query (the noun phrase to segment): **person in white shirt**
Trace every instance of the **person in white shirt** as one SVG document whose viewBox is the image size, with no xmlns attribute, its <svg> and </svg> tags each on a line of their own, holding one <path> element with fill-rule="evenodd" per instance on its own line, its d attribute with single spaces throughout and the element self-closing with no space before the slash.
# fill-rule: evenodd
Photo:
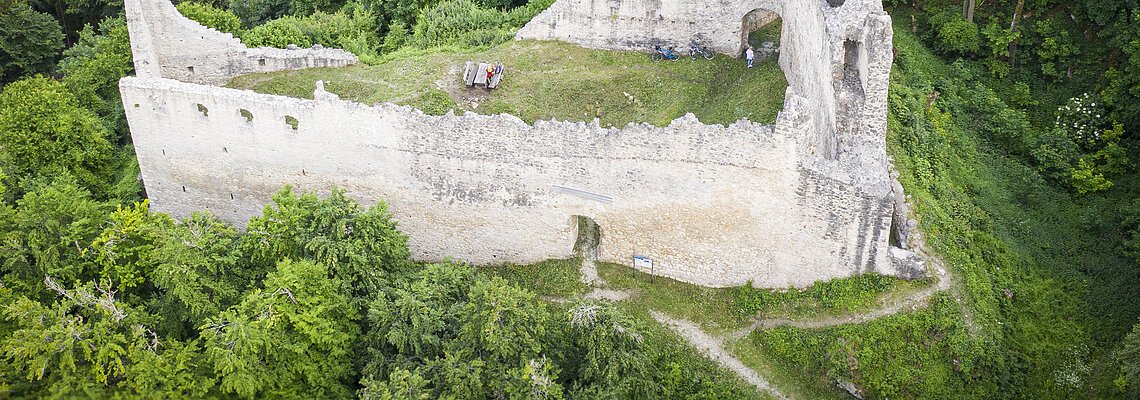
<svg viewBox="0 0 1140 400">
<path fill-rule="evenodd" d="M 753 66 L 754 56 L 754 52 L 751 46 L 748 46 L 745 53 L 747 62 L 747 67 L 750 68 Z"/>
</svg>

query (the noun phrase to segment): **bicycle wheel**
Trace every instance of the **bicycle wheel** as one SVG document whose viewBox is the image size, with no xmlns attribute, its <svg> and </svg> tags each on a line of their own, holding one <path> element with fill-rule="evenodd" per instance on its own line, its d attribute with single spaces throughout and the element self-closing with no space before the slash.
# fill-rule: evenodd
<svg viewBox="0 0 1140 400">
<path fill-rule="evenodd" d="M 712 60 L 714 57 L 712 53 L 702 48 L 701 53 L 705 60 Z"/>
<path fill-rule="evenodd" d="M 689 55 L 692 60 L 695 60 L 696 58 L 697 51 L 695 49 L 691 48 L 689 50 Z"/>
<path fill-rule="evenodd" d="M 663 55 L 655 52 L 656 53 L 651 53 L 650 56 L 651 61 L 655 62 L 659 62 L 663 60 Z"/>
</svg>

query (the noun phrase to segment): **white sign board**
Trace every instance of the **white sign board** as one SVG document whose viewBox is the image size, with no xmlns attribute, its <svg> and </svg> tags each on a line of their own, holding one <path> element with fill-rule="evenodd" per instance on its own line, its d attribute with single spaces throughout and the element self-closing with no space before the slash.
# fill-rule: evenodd
<svg viewBox="0 0 1140 400">
<path fill-rule="evenodd" d="M 634 265 L 635 269 L 641 270 L 645 272 L 652 272 L 653 264 L 653 260 L 649 257 L 634 255 L 633 257 Z"/>
</svg>

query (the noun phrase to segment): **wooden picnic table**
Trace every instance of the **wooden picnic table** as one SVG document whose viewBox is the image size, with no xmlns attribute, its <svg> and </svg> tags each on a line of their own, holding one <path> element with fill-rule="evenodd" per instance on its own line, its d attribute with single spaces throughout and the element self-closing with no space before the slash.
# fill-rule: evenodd
<svg viewBox="0 0 1140 400">
<path fill-rule="evenodd" d="M 501 64 L 495 65 L 488 63 L 478 63 L 469 61 L 465 63 L 464 82 L 467 86 L 483 85 L 489 89 L 497 88 L 501 82 L 505 68 Z M 489 82 L 486 74 L 487 68 L 491 68 L 495 71 L 492 75 Z"/>
</svg>

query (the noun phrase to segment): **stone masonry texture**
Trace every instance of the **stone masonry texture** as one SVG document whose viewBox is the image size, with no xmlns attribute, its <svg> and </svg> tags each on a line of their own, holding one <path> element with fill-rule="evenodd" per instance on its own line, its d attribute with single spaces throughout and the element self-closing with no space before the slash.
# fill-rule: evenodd
<svg viewBox="0 0 1140 400">
<path fill-rule="evenodd" d="M 285 185 L 325 193 L 337 187 L 364 204 L 386 201 L 417 260 L 433 261 L 451 257 L 475 264 L 522 263 L 573 256 L 577 215 L 592 218 L 602 228 L 598 259 L 629 265 L 634 255 L 652 258 L 655 273 L 706 286 L 732 286 L 751 281 L 758 287 L 807 286 L 817 281 L 863 273 L 912 274 L 914 265 L 904 265 L 905 251 L 891 250 L 889 240 L 896 200 L 885 152 L 886 89 L 891 59 L 890 21 L 877 3 L 852 0 L 835 8 L 824 2 L 697 1 L 693 2 L 559 0 L 519 32 L 519 39 L 564 40 L 599 49 L 636 49 L 653 40 L 685 40 L 699 33 L 720 52 L 737 52 L 742 39 L 742 17 L 760 7 L 782 15 L 784 31 L 780 63 L 789 80 L 784 109 L 772 126 L 742 120 L 727 126 L 703 124 L 690 114 L 661 127 L 635 123 L 620 129 L 579 122 L 539 121 L 530 126 L 512 115 L 426 115 L 413 108 L 388 104 L 370 106 L 338 99 L 315 82 L 314 101 L 215 87 L 235 76 L 256 71 L 355 64 L 356 58 L 343 51 L 330 49 L 247 49 L 236 40 L 185 19 L 165 0 L 125 0 L 138 76 L 123 78 L 120 88 L 146 188 L 154 209 L 182 217 L 203 209 L 240 226 L 270 203 L 270 196 Z"/>
</svg>

